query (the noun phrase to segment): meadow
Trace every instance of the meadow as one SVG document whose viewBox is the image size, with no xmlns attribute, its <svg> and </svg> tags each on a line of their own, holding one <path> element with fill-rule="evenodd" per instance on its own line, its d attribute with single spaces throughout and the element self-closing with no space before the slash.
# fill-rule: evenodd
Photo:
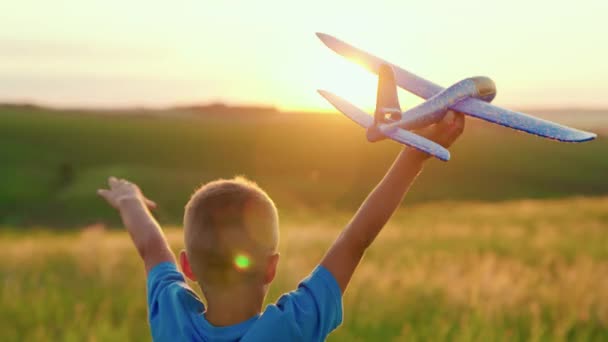
<svg viewBox="0 0 608 342">
<path fill-rule="evenodd" d="M 100 222 L 118 224 L 117 218 L 95 194 L 95 189 L 105 185 L 108 176 L 112 175 L 136 181 L 149 196 L 159 203 L 158 217 L 162 222 L 180 225 L 184 206 L 190 194 L 200 184 L 217 178 L 244 175 L 256 181 L 271 194 L 284 215 L 308 216 L 312 213 L 333 213 L 337 211 L 353 212 L 384 173 L 401 147 L 390 141 L 371 144 L 365 140 L 363 131 L 344 117 L 337 115 L 264 114 L 238 117 L 211 113 L 204 116 L 186 112 L 136 112 L 132 115 L 66 112 L 14 107 L 0 108 L 0 224 L 17 227 L 42 225 L 46 227 L 71 228 Z M 604 180 L 608 171 L 608 142 L 602 139 L 582 144 L 559 143 L 469 119 L 464 135 L 452 149 L 452 160 L 447 163 L 431 161 L 408 196 L 408 203 L 454 200 L 499 201 L 522 198 L 555 198 L 581 195 L 594 196 L 608 194 L 608 183 Z"/>
<path fill-rule="evenodd" d="M 181 248 L 181 214 L 189 195 L 198 184 L 219 177 L 246 176 L 260 183 L 278 203 L 282 224 L 280 272 L 266 301 L 272 302 L 307 275 L 400 150 L 398 145 L 388 142 L 369 144 L 356 126 L 340 116 L 272 114 L 253 117 L 190 113 L 96 113 L 62 112 L 23 107 L 0 108 L 0 341 L 137 341 L 150 339 L 146 319 L 144 271 L 126 233 L 121 228 L 116 214 L 94 195 L 111 174 L 138 182 L 149 197 L 160 203 L 156 214 L 176 251 Z M 608 340 L 608 181 L 608 143 L 601 139 L 587 144 L 562 144 L 469 120 L 463 137 L 452 150 L 453 160 L 447 163 L 431 161 L 401 207 L 365 257 L 344 298 L 344 322 L 328 341 L 423 341 L 427 340 L 496 341 Z"/>
<path fill-rule="evenodd" d="M 344 323 L 330 336 L 329 341 L 421 341 L 427 340 L 484 341 L 606 341 L 608 333 L 608 196 L 593 199 L 521 200 L 501 203 L 453 202 L 414 205 L 399 212 L 366 255 L 344 298 Z M 50 233 L 44 230 L 25 234 L 7 232 L 0 234 L 0 335 L 2 341 L 141 341 L 149 339 L 145 302 L 145 280 L 142 266 L 125 232 L 92 226 L 78 232 Z M 282 227 L 281 259 L 278 277 L 272 287 L 267 301 L 276 300 L 281 293 L 291 290 L 311 270 L 348 219 L 348 215 L 335 215 L 329 218 L 284 221 Z M 180 228 L 166 230 L 176 252 L 182 245 Z"/>
</svg>

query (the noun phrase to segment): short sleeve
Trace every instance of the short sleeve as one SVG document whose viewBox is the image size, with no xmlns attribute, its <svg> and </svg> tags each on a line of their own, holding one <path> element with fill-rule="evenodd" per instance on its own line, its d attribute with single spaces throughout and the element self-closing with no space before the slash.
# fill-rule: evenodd
<svg viewBox="0 0 608 342">
<path fill-rule="evenodd" d="M 157 265 L 148 273 L 147 284 L 147 294 L 148 312 L 150 323 L 154 325 L 155 320 L 160 314 L 161 308 L 166 311 L 171 311 L 178 310 L 178 305 L 195 312 L 202 312 L 204 308 L 195 293 L 188 286 L 183 275 L 177 268 L 174 262 L 164 262 Z"/>
<path fill-rule="evenodd" d="M 296 290 L 282 296 L 277 303 L 277 307 L 285 313 L 290 313 L 297 330 L 302 338 L 307 341 L 324 341 L 328 334 L 337 328 L 342 322 L 343 309 L 342 308 L 342 297 L 340 288 L 334 276 L 324 267 L 319 264 L 310 275 L 299 284 Z"/>
<path fill-rule="evenodd" d="M 177 283 L 185 283 L 185 280 L 182 274 L 177 269 L 175 263 L 169 262 L 163 262 L 152 268 L 148 274 L 147 283 L 147 299 L 149 311 L 149 316 L 151 317 L 155 316 L 158 310 L 158 300 L 162 293 L 171 285 Z"/>
</svg>

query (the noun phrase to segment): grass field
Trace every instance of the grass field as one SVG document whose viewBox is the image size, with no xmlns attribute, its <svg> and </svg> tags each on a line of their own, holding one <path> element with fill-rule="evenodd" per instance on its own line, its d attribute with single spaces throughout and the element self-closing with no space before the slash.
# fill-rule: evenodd
<svg viewBox="0 0 608 342">
<path fill-rule="evenodd" d="M 530 200 L 499 203 L 449 202 L 411 206 L 400 211 L 367 254 L 344 298 L 344 324 L 330 336 L 330 341 L 470 340 L 489 341 L 608 340 L 608 196 L 593 199 Z M 106 341 L 147 340 L 149 336 L 146 319 L 144 273 L 125 231 L 106 231 L 100 227 L 90 227 L 79 232 L 52 233 L 39 231 L 28 234 L 6 231 L 0 236 L 0 341 Z M 273 302 L 281 292 L 290 290 L 311 270 L 348 218 L 348 214 L 336 214 L 330 217 L 301 221 L 291 219 L 283 222 L 280 270 L 268 299 Z M 169 239 L 177 251 L 181 247 L 181 229 L 168 229 Z"/>
<path fill-rule="evenodd" d="M 246 117 L 211 115 L 196 118 L 178 113 L 174 116 L 86 114 L 0 106 L 0 341 L 137 341 L 150 339 L 146 319 L 144 272 L 126 234 L 119 227 L 118 215 L 94 195 L 111 174 L 138 182 L 149 197 L 158 202 L 157 218 L 168 230 L 169 239 L 176 250 L 181 249 L 181 214 L 189 195 L 198 184 L 220 177 L 246 176 L 258 182 L 276 200 L 282 220 L 281 269 L 268 298 L 270 302 L 296 285 L 312 268 L 396 155 L 400 146 L 390 142 L 367 144 L 362 130 L 340 116 L 275 114 Z M 560 144 L 469 119 L 464 136 L 453 149 L 450 163 L 430 162 L 402 206 L 362 263 L 344 299 L 345 320 L 329 341 L 453 340 L 462 341 L 491 341 L 608 340 L 608 143 L 602 139 L 586 144 Z"/>
<path fill-rule="evenodd" d="M 138 182 L 149 196 L 160 203 L 158 215 L 162 222 L 180 224 L 184 204 L 195 187 L 202 182 L 242 174 L 254 179 L 269 192 L 285 215 L 354 210 L 383 174 L 400 147 L 392 142 L 366 143 L 363 130 L 339 115 L 297 115 L 281 114 L 238 119 L 210 116 L 205 118 L 139 117 L 118 117 L 114 115 L 84 115 L 5 107 L 0 114 L 0 224 L 11 226 L 32 226 L 75 227 L 102 221 L 118 225 L 117 217 L 95 195 L 94 190 L 104 184 L 109 175 L 125 177 Z M 408 197 L 409 203 L 442 200 L 502 200 L 522 198 L 549 198 L 608 194 L 608 183 L 604 180 L 608 172 L 608 142 L 603 139 L 583 144 L 558 143 L 469 119 L 465 135 L 452 150 L 454 159 L 447 163 L 432 161 Z"/>
</svg>

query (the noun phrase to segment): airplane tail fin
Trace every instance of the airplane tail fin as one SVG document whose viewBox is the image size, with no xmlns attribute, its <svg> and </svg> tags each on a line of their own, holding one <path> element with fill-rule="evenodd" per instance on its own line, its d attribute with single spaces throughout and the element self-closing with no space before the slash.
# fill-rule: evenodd
<svg viewBox="0 0 608 342">
<path fill-rule="evenodd" d="M 388 64 L 382 64 L 379 69 L 378 75 L 378 83 L 376 105 L 375 113 L 374 117 L 376 124 L 386 122 L 390 120 L 399 120 L 401 117 L 401 109 L 399 103 L 397 92 L 397 88 L 393 69 Z M 390 118 L 386 116 L 390 114 Z"/>
<path fill-rule="evenodd" d="M 374 126 L 370 127 L 367 132 L 367 139 L 372 142 L 381 140 L 385 138 L 385 135 L 380 132 L 377 127 L 378 124 L 387 123 L 401 119 L 401 109 L 399 103 L 394 72 L 390 65 L 383 64 L 379 67 L 378 74 L 378 83 L 376 103 L 376 107 L 374 115 Z"/>
</svg>

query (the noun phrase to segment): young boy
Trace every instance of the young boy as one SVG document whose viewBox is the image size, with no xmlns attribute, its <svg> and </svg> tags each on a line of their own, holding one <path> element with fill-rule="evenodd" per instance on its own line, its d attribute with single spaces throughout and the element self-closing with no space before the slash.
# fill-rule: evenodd
<svg viewBox="0 0 608 342">
<path fill-rule="evenodd" d="M 184 218 L 184 233 L 185 250 L 179 254 L 180 273 L 175 258 L 158 224 L 149 212 L 156 204 L 145 197 L 135 184 L 111 177 L 109 181 L 109 189 L 102 189 L 97 192 L 120 212 L 123 221 L 144 263 L 147 274 L 148 308 L 152 336 L 155 341 L 321 341 L 342 323 L 342 297 L 354 271 L 365 252 L 397 207 L 429 156 L 416 150 L 404 148 L 384 178 L 370 194 L 311 274 L 299 284 L 297 289 L 282 296 L 278 301 L 262 310 L 262 305 L 270 284 L 275 276 L 279 255 L 277 251 L 279 237 L 277 210 L 267 194 L 253 183 L 243 179 L 219 180 L 204 185 L 194 193 L 186 206 Z M 459 113 L 448 112 L 443 121 L 420 132 L 420 134 L 447 147 L 451 145 L 464 129 L 464 116 Z M 207 303 L 206 308 L 186 283 L 184 276 L 198 283 Z"/>
</svg>

